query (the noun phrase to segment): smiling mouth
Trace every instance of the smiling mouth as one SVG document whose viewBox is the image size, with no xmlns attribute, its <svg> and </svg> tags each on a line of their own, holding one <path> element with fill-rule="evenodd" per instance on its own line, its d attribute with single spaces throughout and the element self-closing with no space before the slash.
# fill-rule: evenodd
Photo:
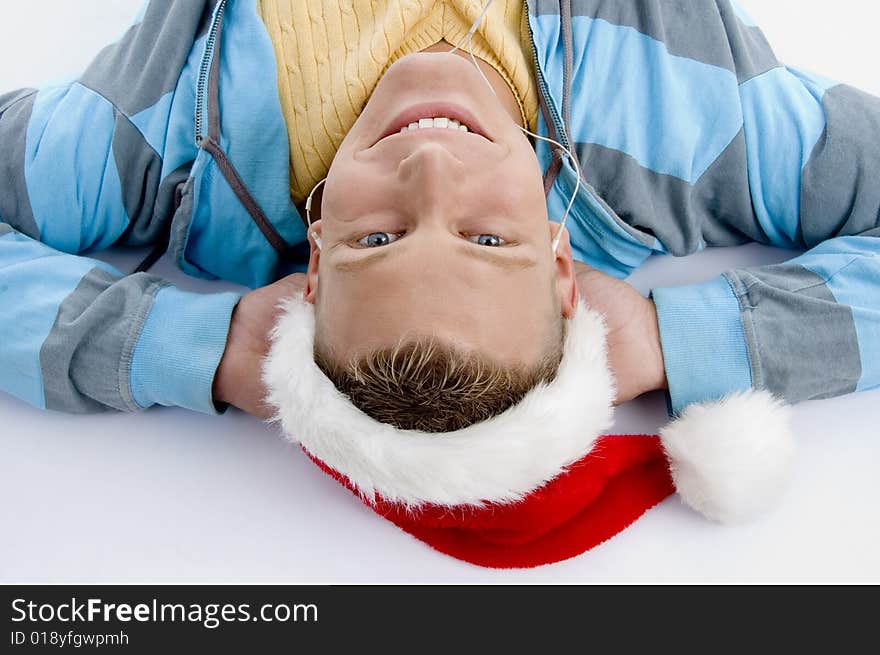
<svg viewBox="0 0 880 655">
<path fill-rule="evenodd" d="M 424 131 L 424 136 L 432 135 L 438 137 L 442 133 L 458 137 L 463 136 L 471 137 L 476 136 L 484 139 L 493 142 L 486 132 L 477 118 L 468 110 L 460 105 L 444 102 L 421 103 L 403 111 L 389 124 L 376 142 L 395 137 L 402 138 L 412 138 Z M 427 126 L 425 121 L 437 119 L 446 120 L 447 127 Z M 459 123 L 457 129 L 449 129 L 449 120 Z M 460 128 L 465 125 L 465 129 Z"/>
<path fill-rule="evenodd" d="M 446 128 L 418 128 L 394 133 L 381 139 L 376 143 L 398 139 L 423 139 L 442 140 L 449 139 L 451 140 L 464 139 L 470 140 L 475 139 L 486 141 L 485 137 L 470 131 L 463 131 Z"/>
</svg>

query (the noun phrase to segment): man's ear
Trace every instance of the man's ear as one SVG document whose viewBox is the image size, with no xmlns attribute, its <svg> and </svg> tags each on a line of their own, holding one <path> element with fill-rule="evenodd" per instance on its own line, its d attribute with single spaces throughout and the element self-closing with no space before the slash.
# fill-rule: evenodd
<svg viewBox="0 0 880 655">
<path fill-rule="evenodd" d="M 308 231 L 308 239 L 310 246 L 310 256 L 306 279 L 306 285 L 304 291 L 304 299 L 308 302 L 314 304 L 317 298 L 319 262 L 321 251 L 321 237 L 322 233 L 321 220 L 312 223 Z"/>
<path fill-rule="evenodd" d="M 570 243 L 569 234 L 563 226 L 555 254 L 555 262 L 556 286 L 562 308 L 562 314 L 567 318 L 573 318 L 578 301 L 578 292 L 573 257 L 573 253 Z M 551 243 L 556 236 L 560 229 L 560 223 L 548 221 Z"/>
</svg>

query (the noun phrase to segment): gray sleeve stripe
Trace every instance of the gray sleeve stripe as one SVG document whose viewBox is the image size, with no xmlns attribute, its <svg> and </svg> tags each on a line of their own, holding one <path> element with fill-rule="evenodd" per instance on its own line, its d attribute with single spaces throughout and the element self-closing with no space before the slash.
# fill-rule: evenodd
<svg viewBox="0 0 880 655">
<path fill-rule="evenodd" d="M 664 44 L 671 55 L 685 57 L 735 72 L 740 83 L 780 65 L 766 39 L 759 28 L 742 24 L 728 0 L 690 2 L 684 3 L 679 0 L 654 0 L 610 2 L 603 0 L 564 0 L 566 8 L 570 5 L 572 16 L 585 16 L 606 21 L 614 25 L 630 27 Z M 561 14 L 560 2 L 556 0 L 539 0 L 533 3 L 532 15 Z"/>
<path fill-rule="evenodd" d="M 756 388 L 763 388 L 783 397 L 790 403 L 832 397 L 856 391 L 862 372 L 859 344 L 851 307 L 838 303 L 822 277 L 797 264 L 782 264 L 749 269 L 739 269 L 725 274 L 738 297 L 750 361 L 753 384 Z"/>
<path fill-rule="evenodd" d="M 4 236 L 6 234 L 10 233 L 14 231 L 12 227 L 6 223 L 0 222 L 0 237 Z"/>
<path fill-rule="evenodd" d="M 127 117 L 117 111 L 112 144 L 113 155 L 120 180 L 123 204 L 129 220 L 128 235 L 133 232 L 155 238 L 161 229 L 162 222 L 153 223 L 154 210 L 159 189 L 162 165 L 162 160 L 158 153 L 148 144 L 143 135 L 130 121 Z"/>
<path fill-rule="evenodd" d="M 36 96 L 36 91 L 20 91 L 0 96 L 0 154 L 0 217 L 19 231 L 34 239 L 40 239 L 40 233 L 34 217 L 25 176 L 25 154 L 27 129 Z"/>
<path fill-rule="evenodd" d="M 848 85 L 838 85 L 828 90 L 822 98 L 826 117 L 826 126 L 805 167 L 802 176 L 800 229 L 804 243 L 810 247 L 834 236 L 863 234 L 880 226 L 880 115 L 880 99 Z"/>
<path fill-rule="evenodd" d="M 767 237 L 755 217 L 747 177 L 744 135 L 741 131 L 694 186 L 677 177 L 658 173 L 640 165 L 633 157 L 620 151 L 595 144 L 577 143 L 576 150 L 582 170 L 589 171 L 591 184 L 630 228 L 655 237 L 674 255 L 681 256 L 695 252 L 704 244 L 714 246 L 730 246 L 752 241 L 767 242 Z"/>
<path fill-rule="evenodd" d="M 88 272 L 60 305 L 55 321 L 40 350 L 40 360 L 46 408 L 67 413 L 93 413 L 111 408 L 123 411 L 140 411 L 131 394 L 129 375 L 131 356 L 137 337 L 158 290 L 169 284 L 165 280 L 143 273 L 121 278 L 96 266 Z"/>
<path fill-rule="evenodd" d="M 165 280 L 143 273 L 136 273 L 127 277 L 127 279 L 143 277 L 143 281 L 132 283 L 143 287 L 143 298 L 130 320 L 128 333 L 121 350 L 118 369 L 118 387 L 121 392 L 123 400 L 130 410 L 142 411 L 141 407 L 135 400 L 131 388 L 131 366 L 135 348 L 145 322 L 158 292 L 171 284 Z"/>
</svg>

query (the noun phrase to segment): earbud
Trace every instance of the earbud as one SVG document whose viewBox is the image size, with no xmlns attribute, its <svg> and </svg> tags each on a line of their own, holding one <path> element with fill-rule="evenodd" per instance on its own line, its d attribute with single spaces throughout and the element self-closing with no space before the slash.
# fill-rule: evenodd
<svg viewBox="0 0 880 655">
<path fill-rule="evenodd" d="M 551 246 L 553 254 L 556 255 L 562 236 L 562 230 L 564 229 L 564 225 L 560 223 L 553 238 Z"/>
</svg>

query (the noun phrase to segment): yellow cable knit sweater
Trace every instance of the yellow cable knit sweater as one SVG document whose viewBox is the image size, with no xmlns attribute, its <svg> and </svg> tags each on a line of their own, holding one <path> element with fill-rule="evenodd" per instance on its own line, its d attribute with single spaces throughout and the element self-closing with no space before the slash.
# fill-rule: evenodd
<svg viewBox="0 0 880 655">
<path fill-rule="evenodd" d="M 463 39 L 483 8 L 484 0 L 258 0 L 258 10 L 272 39 L 278 64 L 280 100 L 290 139 L 291 194 L 295 204 L 301 204 L 316 183 L 326 176 L 335 153 L 362 110 L 386 69 L 400 57 L 423 50 L 443 40 L 456 45 Z M 495 0 L 473 38 L 471 52 L 492 65 L 507 82 L 519 102 L 525 126 L 536 131 L 539 105 L 525 3 L 521 0 Z"/>
</svg>

